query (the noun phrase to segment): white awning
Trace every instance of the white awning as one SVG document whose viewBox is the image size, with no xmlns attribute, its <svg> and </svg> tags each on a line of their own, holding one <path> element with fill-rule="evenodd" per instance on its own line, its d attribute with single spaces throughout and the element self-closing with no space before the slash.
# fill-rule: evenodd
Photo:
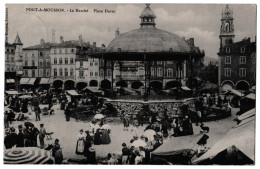
<svg viewBox="0 0 260 169">
<path fill-rule="evenodd" d="M 67 90 L 67 92 L 69 95 L 76 96 L 81 95 L 79 94 L 74 90 Z"/>
<path fill-rule="evenodd" d="M 10 95 L 18 95 L 22 93 L 18 93 L 18 92 L 14 90 L 15 91 L 6 91 L 4 92 Z"/>
<path fill-rule="evenodd" d="M 242 126 L 241 124 L 240 124 L 234 127 L 220 140 L 207 151 L 207 152 L 197 159 L 193 161 L 194 165 L 204 160 L 213 158 L 219 153 L 228 148 L 232 146 L 234 146 L 238 149 L 249 158 L 254 161 L 255 159 L 255 132 L 255 117 L 250 118 L 252 119 L 246 120 L 241 121 L 245 121 Z"/>
<path fill-rule="evenodd" d="M 30 79 L 31 78 L 21 78 L 20 83 L 20 85 L 27 84 L 28 84 L 28 83 Z"/>
<path fill-rule="evenodd" d="M 238 96 L 242 96 L 241 97 L 245 95 L 240 92 L 236 90 L 232 89 L 231 92 L 232 93 Z"/>
<path fill-rule="evenodd" d="M 188 90 L 186 91 L 192 90 L 186 86 L 185 86 L 180 87 L 184 90 Z"/>
<path fill-rule="evenodd" d="M 34 85 L 34 83 L 36 79 L 37 78 L 30 78 L 29 82 L 27 83 L 30 85 Z"/>
<path fill-rule="evenodd" d="M 15 83 L 15 80 L 13 79 L 7 79 L 6 82 L 9 83 Z"/>
<path fill-rule="evenodd" d="M 256 112 L 256 111 L 255 107 L 254 109 L 252 109 L 248 111 L 237 117 L 237 120 L 241 121 L 250 117 L 255 116 Z"/>
<path fill-rule="evenodd" d="M 41 78 L 40 84 L 50 84 L 50 78 Z"/>
<path fill-rule="evenodd" d="M 94 93 L 102 93 L 102 91 L 100 89 L 99 91 L 97 87 L 86 87 L 81 91 L 88 90 Z"/>
<path fill-rule="evenodd" d="M 249 94 L 244 97 L 254 100 L 256 99 L 256 94 L 252 93 Z"/>
</svg>

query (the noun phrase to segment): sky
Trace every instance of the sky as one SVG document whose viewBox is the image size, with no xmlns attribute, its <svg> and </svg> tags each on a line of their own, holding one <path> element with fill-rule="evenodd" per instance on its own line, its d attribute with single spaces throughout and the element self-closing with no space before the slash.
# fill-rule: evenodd
<svg viewBox="0 0 260 169">
<path fill-rule="evenodd" d="M 60 36 L 64 36 L 64 40 L 78 40 L 79 35 L 82 35 L 84 41 L 92 43 L 96 42 L 98 47 L 105 43 L 106 47 L 115 37 L 115 30 L 119 27 L 120 33 L 124 33 L 136 29 L 140 28 L 140 16 L 146 5 L 144 4 L 56 4 L 37 4 L 35 5 L 23 4 L 17 5 L 7 5 L 8 9 L 8 42 L 13 43 L 18 32 L 24 47 L 35 45 L 40 43 L 41 38 L 45 39 L 45 42 L 52 41 L 52 29 L 55 29 L 55 42 L 59 42 Z M 156 28 L 164 30 L 173 33 L 181 37 L 190 38 L 195 38 L 195 45 L 199 47 L 205 51 L 205 55 L 212 58 L 217 58 L 217 54 L 220 42 L 219 37 L 221 21 L 221 13 L 225 8 L 226 4 L 168 4 L 151 4 L 150 6 L 156 16 Z M 250 37 L 251 41 L 255 41 L 256 31 L 256 5 L 240 4 L 231 4 L 230 7 L 233 11 L 235 35 L 235 42 L 241 40 L 245 37 Z M 65 10 L 65 12 L 40 12 L 28 11 L 28 8 L 59 8 Z M 94 9 L 104 10 L 106 9 L 115 11 L 115 13 L 95 13 Z M 69 12 L 71 9 L 85 9 L 89 12 Z"/>
</svg>

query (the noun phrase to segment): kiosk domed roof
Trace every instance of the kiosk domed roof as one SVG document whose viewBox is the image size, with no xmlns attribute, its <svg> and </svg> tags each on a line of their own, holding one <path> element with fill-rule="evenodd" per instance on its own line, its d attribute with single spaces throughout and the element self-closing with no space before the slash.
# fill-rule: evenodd
<svg viewBox="0 0 260 169">
<path fill-rule="evenodd" d="M 170 52 L 168 51 L 174 52 L 187 53 L 191 51 L 190 47 L 186 41 L 182 38 L 172 33 L 161 30 L 156 28 L 154 21 L 155 17 L 154 13 L 148 3 L 146 7 L 140 16 L 141 20 L 141 25 L 140 29 L 133 30 L 129 32 L 122 34 L 118 35 L 115 39 L 113 39 L 107 47 L 105 52 L 118 52 L 119 50 L 122 52 Z"/>
</svg>

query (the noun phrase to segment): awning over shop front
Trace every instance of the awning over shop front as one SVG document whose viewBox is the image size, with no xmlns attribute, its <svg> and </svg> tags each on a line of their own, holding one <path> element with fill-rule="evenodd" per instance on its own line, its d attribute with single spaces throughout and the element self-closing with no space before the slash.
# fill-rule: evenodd
<svg viewBox="0 0 260 169">
<path fill-rule="evenodd" d="M 27 84 L 28 84 L 28 83 L 30 80 L 30 78 L 21 78 L 20 83 L 20 85 Z"/>
<path fill-rule="evenodd" d="M 40 84 L 50 84 L 50 78 L 41 78 Z"/>
<path fill-rule="evenodd" d="M 67 90 L 67 93 L 72 96 L 78 96 L 82 94 L 78 94 L 75 90 Z"/>
<path fill-rule="evenodd" d="M 15 80 L 13 79 L 7 79 L 6 82 L 9 83 L 15 83 Z"/>
<path fill-rule="evenodd" d="M 29 82 L 27 83 L 30 85 L 34 85 L 34 83 L 36 79 L 37 78 L 30 78 Z"/>
</svg>

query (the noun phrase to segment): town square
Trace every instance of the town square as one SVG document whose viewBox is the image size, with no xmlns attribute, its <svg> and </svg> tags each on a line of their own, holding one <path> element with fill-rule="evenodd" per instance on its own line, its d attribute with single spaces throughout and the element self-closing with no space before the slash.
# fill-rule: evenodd
<svg viewBox="0 0 260 169">
<path fill-rule="evenodd" d="M 31 164 L 66 165 L 70 164 L 115 165 L 255 165 L 255 159 L 256 49 L 256 5 L 252 4 L 148 4 L 6 4 L 5 19 L 5 62 L 4 125 L 4 164 Z"/>
</svg>

